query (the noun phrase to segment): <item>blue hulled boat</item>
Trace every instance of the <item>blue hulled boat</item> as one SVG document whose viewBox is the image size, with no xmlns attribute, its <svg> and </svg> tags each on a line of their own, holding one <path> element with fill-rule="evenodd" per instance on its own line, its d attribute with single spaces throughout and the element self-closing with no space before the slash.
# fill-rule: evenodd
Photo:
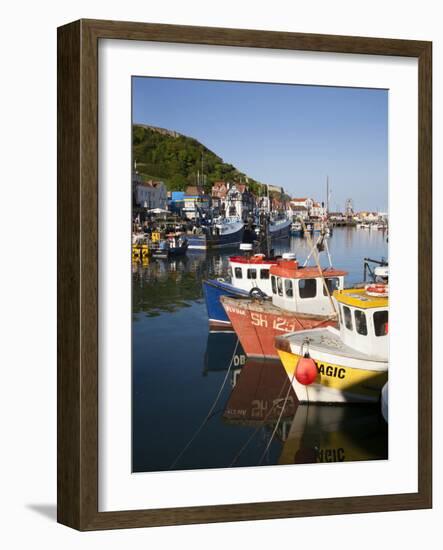
<svg viewBox="0 0 443 550">
<path fill-rule="evenodd" d="M 220 301 L 220 296 L 227 296 L 237 298 L 244 298 L 250 296 L 250 292 L 256 292 L 271 296 L 272 292 L 271 288 L 270 267 L 278 262 L 276 259 L 266 259 L 263 254 L 257 254 L 248 257 L 244 256 L 233 256 L 229 258 L 229 262 L 232 274 L 230 282 L 220 279 L 216 279 L 203 281 L 203 287 L 210 327 L 219 329 L 232 330 L 232 326 Z M 241 245 L 245 247 L 248 245 Z"/>
<path fill-rule="evenodd" d="M 229 283 L 221 280 L 211 280 L 203 281 L 203 288 L 208 314 L 209 322 L 212 327 L 232 331 L 232 326 L 220 301 L 220 296 L 241 297 L 248 297 L 249 293 L 247 291 L 240 289 Z"/>
<path fill-rule="evenodd" d="M 202 226 L 192 233 L 187 235 L 189 247 L 189 249 L 201 250 L 222 248 L 225 247 L 234 247 L 239 246 L 242 241 L 244 230 L 244 222 L 238 218 L 225 218 L 216 220 L 211 224 Z"/>
</svg>

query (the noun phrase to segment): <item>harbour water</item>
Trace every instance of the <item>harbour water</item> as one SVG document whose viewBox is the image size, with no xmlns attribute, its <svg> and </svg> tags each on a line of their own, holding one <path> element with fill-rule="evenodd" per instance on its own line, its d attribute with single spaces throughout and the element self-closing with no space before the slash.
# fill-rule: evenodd
<svg viewBox="0 0 443 550">
<path fill-rule="evenodd" d="M 150 260 L 147 264 L 133 263 L 133 443 L 133 472 L 266 465 L 354 460 L 386 459 L 388 455 L 388 432 L 378 406 L 314 406 L 298 405 L 282 366 L 277 362 L 253 361 L 246 359 L 234 333 L 209 333 L 207 314 L 202 292 L 202 280 L 209 278 L 226 277 L 228 273 L 228 257 L 238 251 L 193 252 L 188 250 L 187 255 L 173 260 Z M 375 259 L 389 258 L 385 232 L 344 227 L 335 229 L 328 243 L 334 266 L 349 272 L 346 282 L 347 286 L 363 280 L 363 259 L 367 257 Z M 309 251 L 307 239 L 294 237 L 275 246 L 276 253 L 292 250 L 302 264 Z M 322 254 L 322 266 L 328 266 L 327 254 Z"/>
</svg>

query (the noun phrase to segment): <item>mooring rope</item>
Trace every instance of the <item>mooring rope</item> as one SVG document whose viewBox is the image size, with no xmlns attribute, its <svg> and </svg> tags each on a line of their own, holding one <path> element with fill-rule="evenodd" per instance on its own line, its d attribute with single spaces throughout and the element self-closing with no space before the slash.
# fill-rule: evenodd
<svg viewBox="0 0 443 550">
<path fill-rule="evenodd" d="M 245 443 L 234 457 L 229 466 L 230 467 L 234 466 L 234 465 L 255 437 L 260 429 L 264 426 L 268 418 L 277 406 L 278 405 L 278 401 L 282 394 L 286 385 L 289 382 L 287 376 L 274 403 L 269 410 L 259 425 L 255 429 L 248 439 L 247 439 Z M 269 366 L 265 365 L 266 368 L 274 368 L 274 366 Z M 284 410 L 286 403 L 283 408 Z"/>
<path fill-rule="evenodd" d="M 202 423 L 171 465 L 170 464 L 169 470 L 173 469 L 197 437 L 211 417 L 214 411 L 216 405 L 221 395 L 225 385 L 228 379 L 229 374 L 231 370 L 238 347 L 239 343 L 238 337 L 237 340 L 234 351 L 231 358 L 227 371 L 221 386 L 217 395 L 214 401 Z"/>
<path fill-rule="evenodd" d="M 296 365 L 286 394 L 284 403 L 271 436 L 259 460 L 258 465 L 261 465 L 264 458 L 274 438 L 281 420 L 284 411 L 286 407 L 287 402 L 289 398 L 290 392 L 292 388 L 292 383 L 295 376 L 296 371 L 298 363 L 298 360 Z"/>
</svg>

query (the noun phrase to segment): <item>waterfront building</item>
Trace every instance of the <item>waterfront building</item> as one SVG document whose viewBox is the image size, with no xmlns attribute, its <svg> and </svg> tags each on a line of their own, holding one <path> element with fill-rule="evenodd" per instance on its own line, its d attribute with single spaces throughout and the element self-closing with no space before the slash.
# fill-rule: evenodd
<svg viewBox="0 0 443 550">
<path fill-rule="evenodd" d="M 218 181 L 213 184 L 211 193 L 214 207 L 217 208 L 220 214 L 227 217 L 238 217 L 243 220 L 246 220 L 248 216 L 253 210 L 255 206 L 255 197 L 246 184 Z"/>
<path fill-rule="evenodd" d="M 167 209 L 167 193 L 166 188 L 163 182 L 151 180 L 145 181 L 139 174 L 135 173 L 133 177 L 134 201 L 136 206 L 150 210 L 158 208 L 163 209 Z"/>
<path fill-rule="evenodd" d="M 313 207 L 314 201 L 312 198 L 292 198 L 290 202 L 291 208 L 293 207 L 302 206 L 307 209 L 308 217 L 311 216 L 311 211 Z"/>
<path fill-rule="evenodd" d="M 326 209 L 323 204 L 314 201 L 311 210 L 311 217 L 316 218 L 322 218 L 326 216 Z"/>
<path fill-rule="evenodd" d="M 182 215 L 190 220 L 194 220 L 200 218 L 204 218 L 208 216 L 211 205 L 211 197 L 205 193 L 201 187 L 197 186 L 188 186 L 183 197 L 183 202 Z"/>
</svg>

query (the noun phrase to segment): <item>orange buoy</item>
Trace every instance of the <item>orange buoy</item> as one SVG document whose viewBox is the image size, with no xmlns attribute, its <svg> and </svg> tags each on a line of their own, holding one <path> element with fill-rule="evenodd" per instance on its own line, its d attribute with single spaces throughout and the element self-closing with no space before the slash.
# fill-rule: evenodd
<svg viewBox="0 0 443 550">
<path fill-rule="evenodd" d="M 295 377 L 298 382 L 303 385 L 309 385 L 313 383 L 316 379 L 318 374 L 316 362 L 308 355 L 310 354 L 306 354 L 300 358 L 296 367 Z"/>
</svg>

